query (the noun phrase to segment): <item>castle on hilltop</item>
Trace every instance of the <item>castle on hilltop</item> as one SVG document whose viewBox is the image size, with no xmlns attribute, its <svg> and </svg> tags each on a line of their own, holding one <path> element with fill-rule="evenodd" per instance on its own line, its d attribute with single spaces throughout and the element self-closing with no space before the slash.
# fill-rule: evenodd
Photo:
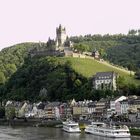
<svg viewBox="0 0 140 140">
<path fill-rule="evenodd" d="M 37 56 L 72 56 L 73 54 L 72 48 L 73 46 L 72 42 L 70 41 L 66 33 L 66 30 L 64 26 L 63 28 L 61 24 L 60 23 L 59 27 L 56 28 L 56 38 L 57 39 L 53 40 L 49 38 L 47 42 L 48 43 L 42 43 L 40 42 L 38 46 L 34 48 L 29 51 L 29 55 L 32 57 Z"/>
<path fill-rule="evenodd" d="M 56 45 L 58 48 L 64 46 L 64 44 L 66 41 L 67 40 L 66 29 L 61 26 L 61 25 L 60 23 L 59 27 L 56 28 Z"/>
</svg>

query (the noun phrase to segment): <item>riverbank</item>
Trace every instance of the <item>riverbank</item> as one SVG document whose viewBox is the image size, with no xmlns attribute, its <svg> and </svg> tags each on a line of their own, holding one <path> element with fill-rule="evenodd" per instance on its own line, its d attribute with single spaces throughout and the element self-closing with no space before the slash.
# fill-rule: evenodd
<svg viewBox="0 0 140 140">
<path fill-rule="evenodd" d="M 0 125 L 8 126 L 6 125 L 15 126 L 25 126 L 40 127 L 58 127 L 62 125 L 62 121 L 60 120 L 52 120 L 38 119 L 31 118 L 29 119 L 25 118 L 22 118 L 18 119 L 11 119 L 13 120 L 0 119 Z"/>
<path fill-rule="evenodd" d="M 129 128 L 131 135 L 138 136 L 140 136 L 140 129 L 136 128 Z"/>
<path fill-rule="evenodd" d="M 23 126 L 38 127 L 56 127 L 54 128 L 62 127 L 62 121 L 60 120 L 51 120 L 41 119 L 27 118 L 29 119 L 25 118 L 22 118 L 18 119 L 8 120 L 4 119 L 0 119 L 0 125 L 5 126 L 21 126 L 25 127 Z M 131 127 L 129 128 L 131 135 L 136 136 L 140 136 L 140 129 L 138 128 L 133 128 Z M 84 122 L 82 121 L 78 123 L 81 125 L 79 125 L 81 129 L 83 129 L 84 131 L 85 126 L 89 124 L 89 122 Z"/>
<path fill-rule="evenodd" d="M 132 126 L 132 128 L 135 127 L 139 127 L 140 129 L 140 122 L 112 122 L 113 124 L 120 125 L 126 125 L 131 128 Z M 108 121 L 108 123 L 109 123 L 109 122 Z"/>
<path fill-rule="evenodd" d="M 0 126 L 0 140 L 114 140 L 114 138 L 110 138 L 106 137 L 97 136 L 85 133 L 78 133 L 74 134 L 68 133 L 64 131 L 61 130 L 63 129 L 48 127 L 50 128 L 46 127 L 14 127 L 4 126 Z M 140 137 L 139 137 L 131 136 L 133 137 L 126 139 L 129 140 L 140 140 Z"/>
</svg>

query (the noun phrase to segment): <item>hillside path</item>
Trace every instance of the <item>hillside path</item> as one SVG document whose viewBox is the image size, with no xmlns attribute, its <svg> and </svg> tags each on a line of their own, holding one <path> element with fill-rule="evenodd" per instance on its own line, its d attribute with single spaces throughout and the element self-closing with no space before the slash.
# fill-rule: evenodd
<svg viewBox="0 0 140 140">
<path fill-rule="evenodd" d="M 97 60 L 92 57 L 89 56 L 85 58 L 93 59 L 97 62 L 105 65 L 119 70 L 128 74 L 134 75 L 136 73 L 134 71 L 130 71 L 123 68 L 122 68 L 112 65 L 106 61 L 105 60 L 101 61 Z"/>
</svg>

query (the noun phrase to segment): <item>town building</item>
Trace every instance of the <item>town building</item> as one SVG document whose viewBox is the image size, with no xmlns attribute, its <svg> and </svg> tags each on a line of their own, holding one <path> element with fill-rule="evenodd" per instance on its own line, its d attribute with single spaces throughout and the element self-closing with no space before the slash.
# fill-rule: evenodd
<svg viewBox="0 0 140 140">
<path fill-rule="evenodd" d="M 92 114 L 94 115 L 92 115 L 93 119 L 98 120 L 105 118 L 107 118 L 107 109 L 109 108 L 108 101 L 109 100 L 103 98 L 99 100 L 95 105 L 95 110 Z"/>
<path fill-rule="evenodd" d="M 121 114 L 127 114 L 128 112 L 129 107 L 128 103 L 128 99 L 120 101 L 121 109 Z"/>
<path fill-rule="evenodd" d="M 138 112 L 138 111 L 140 108 L 140 97 L 136 96 L 134 96 L 130 98 L 129 97 L 128 102 L 129 107 L 128 111 L 131 112 Z"/>
<path fill-rule="evenodd" d="M 118 115 L 122 114 L 121 113 L 121 106 L 120 101 L 126 100 L 126 97 L 124 96 L 119 96 L 121 97 L 117 97 L 115 98 L 110 100 L 110 107 L 112 114 L 115 113 Z"/>
<path fill-rule="evenodd" d="M 47 104 L 44 109 L 46 110 L 46 118 L 49 119 L 60 119 L 60 110 L 59 112 L 60 108 L 59 109 L 60 105 L 60 102 L 51 102 Z"/>
<path fill-rule="evenodd" d="M 99 90 L 97 89 L 102 90 L 106 90 L 107 89 L 112 90 L 116 90 L 117 88 L 116 82 L 117 78 L 117 74 L 116 73 L 112 71 L 113 72 L 100 72 L 96 73 L 96 74 L 93 78 L 93 88 Z"/>
<path fill-rule="evenodd" d="M 119 101 L 115 103 L 115 112 L 117 115 L 121 115 L 121 105 Z"/>
<path fill-rule="evenodd" d="M 137 113 L 135 112 L 130 112 L 128 115 L 128 119 L 132 122 L 137 122 Z"/>
<path fill-rule="evenodd" d="M 59 106 L 60 116 L 61 119 L 70 118 L 72 118 L 72 108 L 68 103 L 64 103 Z"/>
<path fill-rule="evenodd" d="M 137 121 L 140 122 L 140 109 L 139 107 L 137 114 Z"/>
<path fill-rule="evenodd" d="M 92 117 L 92 113 L 95 112 L 96 105 L 97 101 L 92 102 L 94 101 L 88 103 L 88 113 L 91 114 L 91 118 Z"/>
</svg>

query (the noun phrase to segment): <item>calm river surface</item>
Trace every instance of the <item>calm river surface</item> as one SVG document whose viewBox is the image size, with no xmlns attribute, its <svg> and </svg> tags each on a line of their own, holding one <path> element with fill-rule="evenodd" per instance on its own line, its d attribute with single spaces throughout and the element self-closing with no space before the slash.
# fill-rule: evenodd
<svg viewBox="0 0 140 140">
<path fill-rule="evenodd" d="M 96 136 L 94 136 L 90 134 L 81 133 L 77 134 L 73 134 L 62 131 L 61 128 L 48 128 L 38 127 L 40 128 L 34 127 L 14 127 L 16 128 L 4 126 L 0 126 L 0 140 L 136 140 L 140 140 L 140 137 L 133 137 L 130 139 L 129 138 L 125 139 L 114 139 L 102 137 Z"/>
</svg>

